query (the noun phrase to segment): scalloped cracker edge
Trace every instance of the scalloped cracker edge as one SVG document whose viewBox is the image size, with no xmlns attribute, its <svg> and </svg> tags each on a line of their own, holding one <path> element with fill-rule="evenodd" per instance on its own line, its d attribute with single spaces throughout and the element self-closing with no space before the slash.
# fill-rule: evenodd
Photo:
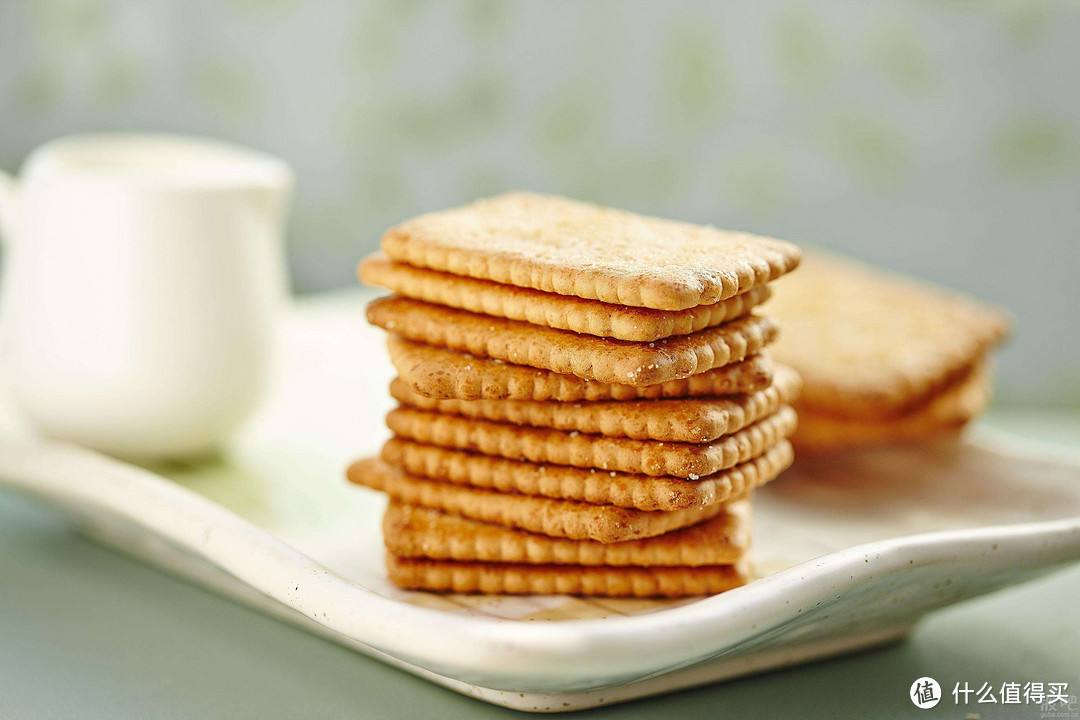
<svg viewBox="0 0 1080 720">
<path fill-rule="evenodd" d="M 647 343 L 637 343 L 585 335 L 472 313 L 396 296 L 374 300 L 367 308 L 367 318 L 373 324 L 411 340 L 463 352 L 591 380 L 641 387 L 685 378 L 739 361 L 761 350 L 774 341 L 778 334 L 778 326 L 771 318 L 752 314 L 717 327 Z"/>
<path fill-rule="evenodd" d="M 734 433 L 708 443 L 697 444 L 615 438 L 545 429 L 514 426 L 400 407 L 391 411 L 386 418 L 386 424 L 395 434 L 419 442 L 517 460 L 657 476 L 669 476 L 694 480 L 719 472 L 756 457 L 794 433 L 797 425 L 796 414 L 790 406 L 782 406 L 778 411 Z"/>
<path fill-rule="evenodd" d="M 397 557 L 388 553 L 387 566 L 390 581 L 404 589 L 461 593 L 598 596 L 603 597 L 681 597 L 713 595 L 744 585 L 751 579 L 745 565 L 726 565 L 688 568 L 684 567 L 647 568 L 545 565 L 533 566 L 498 563 L 459 562 Z"/>
<path fill-rule="evenodd" d="M 768 299 L 771 293 L 769 286 L 760 286 L 720 302 L 679 311 L 667 311 L 618 305 L 469 278 L 393 262 L 380 253 L 365 259 L 358 267 L 358 274 L 362 282 L 387 288 L 401 296 L 490 316 L 505 318 L 573 332 L 628 341 L 647 342 L 678 335 L 685 335 L 741 317 Z"/>
<path fill-rule="evenodd" d="M 395 437 L 384 443 L 380 457 L 387 463 L 417 477 L 500 492 L 623 507 L 647 511 L 671 511 L 710 505 L 743 496 L 776 478 L 793 463 L 794 456 L 792 445 L 787 441 L 782 441 L 759 456 L 734 467 L 695 481 L 662 476 L 651 476 L 524 462 L 421 444 Z"/>
<path fill-rule="evenodd" d="M 755 392 L 768 386 L 773 380 L 773 364 L 767 352 L 757 353 L 741 361 L 684 379 L 642 387 L 604 383 L 453 351 L 407 340 L 391 333 L 387 343 L 391 359 L 402 379 L 419 395 L 436 398 L 555 401 L 567 402 L 717 396 Z"/>
<path fill-rule="evenodd" d="M 798 375 L 790 368 L 777 366 L 772 386 L 751 394 L 726 397 L 594 402 L 576 402 L 540 401 L 431 399 L 416 393 L 399 377 L 390 384 L 390 394 L 402 404 L 416 409 L 508 424 L 645 440 L 705 443 L 734 432 L 778 410 L 781 405 L 790 404 L 797 399 L 801 383 Z"/>
<path fill-rule="evenodd" d="M 667 310 L 681 310 L 718 302 L 774 280 L 797 267 L 802 254 L 794 245 L 774 239 L 650 217 L 553 196 L 516 191 L 459 208 L 422 215 L 390 229 L 382 238 L 382 250 L 393 260 L 458 275 L 614 304 Z"/>
<path fill-rule="evenodd" d="M 506 494 L 429 480 L 409 475 L 375 458 L 359 460 L 348 467 L 347 477 L 351 482 L 381 491 L 398 501 L 435 509 L 485 522 L 502 525 L 548 536 L 611 543 L 661 535 L 714 517 L 722 511 L 723 503 L 669 512 L 650 512 L 605 505 L 598 505 L 530 496 Z"/>
<path fill-rule="evenodd" d="M 593 541 L 549 537 L 482 522 L 392 500 L 384 516 L 383 533 L 387 550 L 399 557 L 415 557 L 442 560 L 508 563 L 601 566 L 680 566 L 727 565 L 739 561 L 750 546 L 750 505 L 746 500 L 729 504 L 715 517 L 694 526 L 653 538 L 606 544 Z"/>
</svg>

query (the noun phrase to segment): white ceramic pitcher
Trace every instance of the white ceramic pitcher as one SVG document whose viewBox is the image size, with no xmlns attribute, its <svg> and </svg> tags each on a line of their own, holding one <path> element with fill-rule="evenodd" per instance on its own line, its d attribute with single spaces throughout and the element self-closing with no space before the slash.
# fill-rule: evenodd
<svg viewBox="0 0 1080 720">
<path fill-rule="evenodd" d="M 69 136 L 44 145 L 28 157 L 19 182 L 0 174 L 0 231 L 5 239 L 0 290 L 0 336 L 4 374 L 27 421 L 43 435 L 74 441 L 122 457 L 148 459 L 188 457 L 212 452 L 251 413 L 266 385 L 274 324 L 287 291 L 283 258 L 283 231 L 293 176 L 285 162 L 257 152 L 209 140 L 167 135 L 112 134 Z"/>
</svg>

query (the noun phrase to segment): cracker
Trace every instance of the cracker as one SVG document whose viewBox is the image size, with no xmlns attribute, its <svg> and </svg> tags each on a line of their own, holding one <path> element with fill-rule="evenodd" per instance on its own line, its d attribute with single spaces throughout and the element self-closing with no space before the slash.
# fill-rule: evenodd
<svg viewBox="0 0 1080 720">
<path fill-rule="evenodd" d="M 385 287 L 402 296 L 490 316 L 500 317 L 573 332 L 630 341 L 648 342 L 676 335 L 685 335 L 744 316 L 770 296 L 770 288 L 764 285 L 719 302 L 679 311 L 667 311 L 618 305 L 469 278 L 393 262 L 380 253 L 363 260 L 358 269 L 360 279 L 369 284 Z"/>
<path fill-rule="evenodd" d="M 680 597 L 717 594 L 746 584 L 750 578 L 744 566 L 728 565 L 689 568 L 677 567 L 650 568 L 542 565 L 529 566 L 504 563 L 461 562 L 397 557 L 391 554 L 387 558 L 388 575 L 393 583 L 405 589 L 461 593 L 567 595 L 618 597 Z"/>
<path fill-rule="evenodd" d="M 637 343 L 585 335 L 472 313 L 394 296 L 376 300 L 368 306 L 367 317 L 371 323 L 412 340 L 455 350 L 591 380 L 642 387 L 688 377 L 741 360 L 761 350 L 776 338 L 779 329 L 774 321 L 766 316 L 750 315 L 714 328 L 648 343 Z"/>
<path fill-rule="evenodd" d="M 772 382 L 773 366 L 767 353 L 758 353 L 738 362 L 684 379 L 643 387 L 604 383 L 474 356 L 409 341 L 391 333 L 388 343 L 391 359 L 403 380 L 418 394 L 435 398 L 483 399 L 579 401 L 620 400 L 721 395 L 756 392 Z"/>
<path fill-rule="evenodd" d="M 723 503 L 669 512 L 649 512 L 613 506 L 591 504 L 521 495 L 512 495 L 428 480 L 409 475 L 377 459 L 355 461 L 348 469 L 347 476 L 351 482 L 385 492 L 393 499 L 407 504 L 418 505 L 478 520 L 550 536 L 610 543 L 661 535 L 714 517 L 722 511 Z"/>
<path fill-rule="evenodd" d="M 801 255 L 795 246 L 778 240 L 649 217 L 552 196 L 518 192 L 483 200 L 464 207 L 420 216 L 389 230 L 382 238 L 382 250 L 395 261 L 469 277 L 616 304 L 665 310 L 679 310 L 715 303 L 769 282 L 797 267 Z"/>
<path fill-rule="evenodd" d="M 709 505 L 742 496 L 774 479 L 791 465 L 794 456 L 791 444 L 785 440 L 766 450 L 762 455 L 724 471 L 694 481 L 662 476 L 651 476 L 524 462 L 421 444 L 399 438 L 392 438 L 382 448 L 381 459 L 409 474 L 429 479 L 497 491 L 653 511 L 671 511 Z"/>
<path fill-rule="evenodd" d="M 728 505 L 718 516 L 694 526 L 653 538 L 606 544 L 588 540 L 572 540 L 535 534 L 444 513 L 440 511 L 391 501 L 384 518 L 383 533 L 387 549 L 397 557 L 420 557 L 438 560 L 537 564 L 604 566 L 682 566 L 725 565 L 737 562 L 748 550 L 750 543 L 750 523 L 749 502 L 744 500 Z"/>
<path fill-rule="evenodd" d="M 752 394 L 718 398 L 585 402 L 486 400 L 466 401 L 454 399 L 431 399 L 413 392 L 404 381 L 395 378 L 390 387 L 391 395 L 404 405 L 423 410 L 509 424 L 646 440 L 704 443 L 734 432 L 778 410 L 781 405 L 790 404 L 797 398 L 800 385 L 799 376 L 789 368 L 778 365 L 772 386 Z"/>
<path fill-rule="evenodd" d="M 799 429 L 792 440 L 801 452 L 820 453 L 892 444 L 934 440 L 959 430 L 985 409 L 992 395 L 992 372 L 985 362 L 980 362 L 923 406 L 902 415 L 876 420 L 855 420 L 814 411 L 801 411 Z"/>
<path fill-rule="evenodd" d="M 387 414 L 386 423 L 395 434 L 419 442 L 513 459 L 656 476 L 665 475 L 696 480 L 739 464 L 759 455 L 793 433 L 797 423 L 794 411 L 787 405 L 775 413 L 735 433 L 709 443 L 699 444 L 636 440 L 508 425 L 400 407 Z"/>
<path fill-rule="evenodd" d="M 801 456 L 808 456 L 867 448 L 951 439 L 967 424 L 967 420 L 956 420 L 952 422 L 929 421 L 916 416 L 875 421 L 862 421 L 819 415 L 803 415 L 800 419 L 801 425 L 800 434 L 791 441 L 797 446 Z"/>
<path fill-rule="evenodd" d="M 810 254 L 800 271 L 776 285 L 768 310 L 775 314 L 784 331 L 773 352 L 777 360 L 795 368 L 804 378 L 802 407 L 822 409 L 832 415 L 854 418 L 897 416 L 925 402 L 1005 337 L 1010 321 L 1002 311 L 941 289 L 832 256 Z"/>
</svg>

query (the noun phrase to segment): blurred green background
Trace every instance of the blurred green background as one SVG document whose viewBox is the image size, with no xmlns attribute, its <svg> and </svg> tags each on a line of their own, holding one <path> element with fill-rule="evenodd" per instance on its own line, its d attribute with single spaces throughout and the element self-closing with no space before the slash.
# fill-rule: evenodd
<svg viewBox="0 0 1080 720">
<path fill-rule="evenodd" d="M 655 214 L 749 230 L 833 248 L 958 288 L 1010 308 L 1018 318 L 1017 333 L 1001 362 L 1000 402 L 1080 407 L 1080 242 L 1080 3 L 1047 1 L 763 2 L 582 2 L 229 0 L 0 0 L 0 167 L 14 171 L 33 147 L 57 135 L 88 130 L 161 130 L 216 136 L 274 152 L 294 164 L 300 181 L 289 237 L 294 288 L 306 292 L 352 284 L 354 262 L 375 247 L 382 230 L 406 217 L 512 188 L 549 191 Z"/>
</svg>

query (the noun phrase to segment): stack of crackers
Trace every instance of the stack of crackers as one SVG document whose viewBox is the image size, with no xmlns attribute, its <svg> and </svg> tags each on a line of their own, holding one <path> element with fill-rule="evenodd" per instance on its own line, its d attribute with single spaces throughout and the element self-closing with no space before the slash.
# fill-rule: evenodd
<svg viewBox="0 0 1080 720">
<path fill-rule="evenodd" d="M 353 463 L 348 479 L 390 495 L 384 530 L 391 581 L 405 588 L 461 592 L 567 594 L 617 596 L 678 596 L 718 593 L 744 583 L 750 534 L 748 498 L 754 488 L 773 479 L 793 461 L 794 402 L 802 385 L 794 370 L 774 364 L 765 350 L 778 336 L 777 322 L 753 310 L 770 296 L 769 282 L 797 267 L 801 255 L 794 246 L 780 241 L 652 218 L 554 197 L 515 193 L 416 218 L 389 231 L 382 240 L 383 251 L 360 264 L 360 278 L 396 293 L 369 305 L 368 320 L 390 332 L 389 352 L 399 375 L 389 389 L 400 405 L 386 417 L 393 434 L 378 457 Z"/>
<path fill-rule="evenodd" d="M 991 351 L 1006 335 L 1011 324 L 1006 313 L 971 299 L 918 281 L 875 270 L 850 260 L 817 252 L 807 255 L 799 271 L 779 284 L 768 309 L 783 323 L 784 334 L 773 350 L 777 359 L 797 369 L 805 383 L 797 407 L 801 424 L 793 441 L 800 451 L 827 452 L 887 444 L 929 440 L 952 435 L 984 410 L 991 396 L 992 373 Z"/>
</svg>

